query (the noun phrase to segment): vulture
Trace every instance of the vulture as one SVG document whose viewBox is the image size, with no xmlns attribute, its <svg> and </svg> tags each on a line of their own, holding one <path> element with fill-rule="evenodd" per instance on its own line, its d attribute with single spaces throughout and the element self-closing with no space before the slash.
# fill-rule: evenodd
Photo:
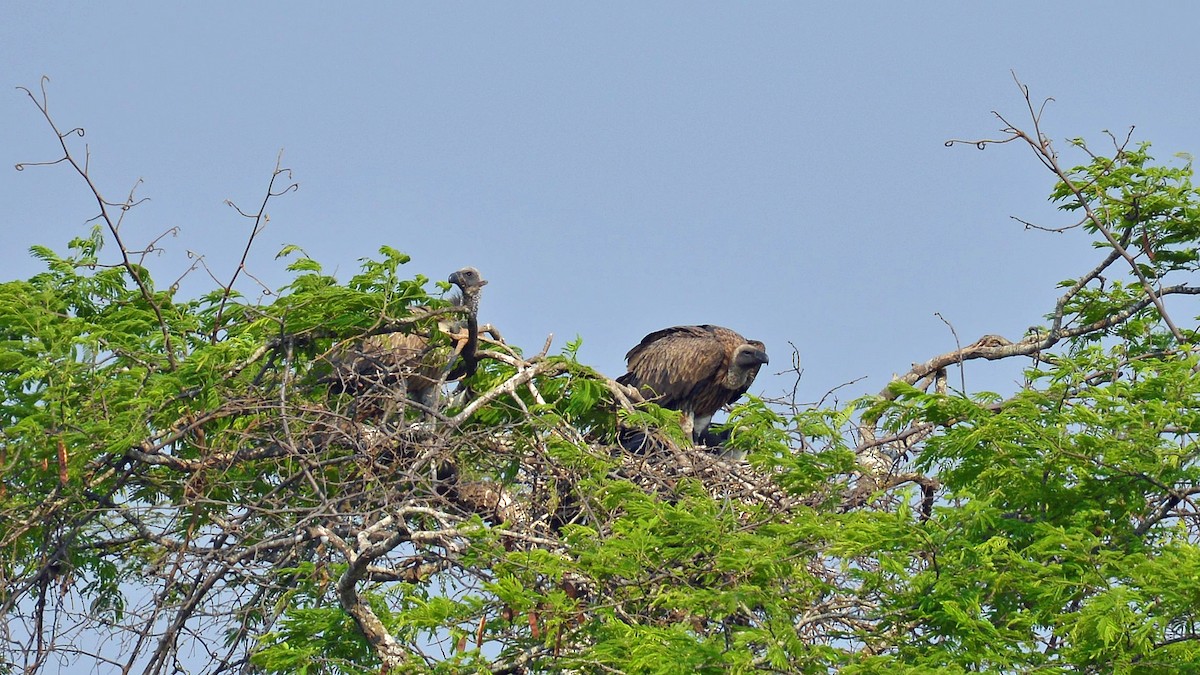
<svg viewBox="0 0 1200 675">
<path fill-rule="evenodd" d="M 448 378 L 453 379 L 468 377 L 476 371 L 478 363 L 477 349 L 478 345 L 478 313 L 481 290 L 488 282 L 482 278 L 478 270 L 472 267 L 465 267 L 451 274 L 447 280 L 458 288 L 461 294 L 454 299 L 454 303 L 467 309 L 465 324 L 467 335 L 466 342 L 461 351 L 461 362 L 451 369 Z M 452 327 L 453 332 L 459 332 L 463 327 L 457 324 Z"/>
<path fill-rule="evenodd" d="M 735 402 L 748 390 L 762 366 L 769 362 L 763 342 L 746 339 L 732 329 L 711 325 L 672 327 L 650 333 L 626 355 L 627 371 L 617 382 L 639 389 L 644 398 L 663 407 L 680 411 L 684 414 L 683 427 L 694 443 L 702 445 L 713 416 L 722 406 Z"/>
<path fill-rule="evenodd" d="M 470 376 L 477 368 L 478 324 L 477 314 L 482 287 L 488 283 L 474 267 L 466 267 L 451 274 L 447 280 L 459 289 L 459 294 L 452 299 L 453 305 L 467 309 L 465 320 L 439 322 L 439 328 L 445 333 L 458 334 L 465 329 L 467 336 L 460 353 L 456 350 L 453 355 L 430 345 L 428 335 L 397 332 L 369 336 L 360 341 L 356 348 L 342 350 L 329 358 L 335 373 L 326 380 L 334 383 L 333 390 L 356 393 L 377 387 L 391 387 L 402 383 L 408 398 L 427 407 L 434 407 L 438 385 L 444 381 Z"/>
</svg>

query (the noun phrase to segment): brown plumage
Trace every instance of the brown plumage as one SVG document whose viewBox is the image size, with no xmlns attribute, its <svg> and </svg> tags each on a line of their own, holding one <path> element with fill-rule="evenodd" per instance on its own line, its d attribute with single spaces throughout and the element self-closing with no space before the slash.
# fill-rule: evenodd
<svg viewBox="0 0 1200 675">
<path fill-rule="evenodd" d="M 403 386 L 406 397 L 426 407 L 434 407 L 439 383 L 473 374 L 477 362 L 478 326 L 477 315 L 482 286 L 488 284 L 474 267 L 467 267 L 452 273 L 447 281 L 458 287 L 460 294 L 451 301 L 467 310 L 465 319 L 449 322 L 439 322 L 439 330 L 451 334 L 467 333 L 459 362 L 457 351 L 453 357 L 449 349 L 430 344 L 428 335 L 397 332 L 369 336 L 358 342 L 357 347 L 341 350 L 329 358 L 334 373 L 327 379 L 334 390 L 356 393 L 378 388 L 396 389 Z"/>
<path fill-rule="evenodd" d="M 672 327 L 651 333 L 626 354 L 628 372 L 617 381 L 638 388 L 644 397 L 664 407 L 684 412 L 683 428 L 696 443 L 700 442 L 714 415 L 722 406 L 735 402 L 748 390 L 762 366 L 769 362 L 763 342 L 747 340 L 735 331 L 719 326 L 702 325 Z"/>
</svg>

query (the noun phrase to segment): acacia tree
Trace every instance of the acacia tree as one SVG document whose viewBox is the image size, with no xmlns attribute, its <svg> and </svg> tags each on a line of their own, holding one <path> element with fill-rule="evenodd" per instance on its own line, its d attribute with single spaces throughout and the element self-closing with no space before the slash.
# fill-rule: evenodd
<svg viewBox="0 0 1200 675">
<path fill-rule="evenodd" d="M 54 672 L 70 664 L 100 672 L 506 673 L 565 672 L 1174 672 L 1200 669 L 1197 433 L 1200 395 L 1194 321 L 1167 310 L 1172 296 L 1194 295 L 1200 208 L 1190 165 L 1154 164 L 1148 145 L 1116 140 L 1107 154 L 1071 140 L 1079 165 L 1064 165 L 1026 91 L 1029 121 L 976 144 L 1011 143 L 1029 148 L 1055 181 L 1051 198 L 1095 239 L 1096 266 L 1066 279 L 1044 327 L 1010 339 L 994 334 L 916 365 L 877 395 L 834 406 L 752 398 L 730 414 L 727 445 L 746 452 L 745 461 L 685 445 L 674 416 L 576 360 L 574 349 L 526 356 L 493 333 L 478 353 L 480 368 L 431 406 L 409 401 L 394 376 L 353 389 L 331 386 L 330 365 L 365 336 L 399 331 L 428 337 L 428 355 L 454 359 L 445 318 L 461 311 L 401 269 L 408 257 L 388 247 L 345 283 L 324 273 L 318 261 L 289 246 L 291 281 L 267 302 L 247 302 L 228 281 L 191 300 L 159 286 L 118 227 L 137 199 L 107 200 L 65 134 L 48 115 L 44 89 L 32 98 L 61 143 L 61 158 L 96 199 L 99 226 L 60 253 L 36 246 L 47 271 L 0 286 L 0 557 L 1 671 Z M 1013 396 L 949 390 L 947 371 L 971 359 L 1023 359 L 1028 380 Z M 291 189 L 289 172 L 277 167 L 249 238 L 253 243 L 268 202 Z M 617 427 L 640 429 L 656 442 L 637 454 L 615 443 Z"/>
</svg>

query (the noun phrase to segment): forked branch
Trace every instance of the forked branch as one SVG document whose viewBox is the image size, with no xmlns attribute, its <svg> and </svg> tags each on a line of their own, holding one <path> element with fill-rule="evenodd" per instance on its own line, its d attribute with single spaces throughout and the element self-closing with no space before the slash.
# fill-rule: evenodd
<svg viewBox="0 0 1200 675">
<path fill-rule="evenodd" d="M 143 299 L 154 313 L 164 339 L 164 352 L 172 370 L 177 367 L 177 359 L 170 330 L 161 308 L 153 295 L 148 278 L 144 277 L 144 272 L 131 258 L 132 252 L 125 244 L 119 232 L 119 225 L 125 213 L 145 200 L 135 200 L 135 191 L 140 178 L 124 202 L 111 202 L 105 199 L 89 173 L 89 153 L 85 144 L 85 156 L 82 162 L 72 153 L 66 139 L 71 136 L 84 137 L 84 128 L 78 127 L 62 132 L 49 113 L 46 86 L 50 79 L 44 75 L 41 79 L 41 100 L 27 87 L 16 87 L 31 99 L 58 139 L 63 156 L 53 161 L 18 163 L 15 167 L 19 172 L 30 166 L 50 166 L 65 162 L 82 178 L 96 202 L 99 209 L 98 219 L 102 220 L 118 247 L 122 260 L 121 264 L 137 287 Z M 111 208 L 118 208 L 121 214 L 113 218 Z"/>
<path fill-rule="evenodd" d="M 256 237 L 266 227 L 270 219 L 266 210 L 271 199 L 282 196 L 299 188 L 298 183 L 291 182 L 281 190 L 276 191 L 276 184 L 281 176 L 286 176 L 287 181 L 292 181 L 292 170 L 282 167 L 282 150 L 280 150 L 274 170 L 259 208 L 256 213 L 246 213 L 233 202 L 227 199 L 225 203 L 243 217 L 253 220 L 253 226 L 242 253 L 238 265 L 228 283 L 222 286 L 222 296 L 215 318 L 210 336 L 210 341 L 216 341 L 221 328 L 225 308 L 232 294 L 234 286 L 239 276 L 244 273 L 249 274 L 246 270 L 246 262 Z M 269 287 L 266 291 L 270 293 Z"/>
</svg>

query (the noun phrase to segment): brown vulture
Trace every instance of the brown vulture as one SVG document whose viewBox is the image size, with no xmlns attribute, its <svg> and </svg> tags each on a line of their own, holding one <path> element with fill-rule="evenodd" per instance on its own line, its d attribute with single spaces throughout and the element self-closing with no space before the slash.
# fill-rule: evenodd
<svg viewBox="0 0 1200 675">
<path fill-rule="evenodd" d="M 628 373 L 618 378 L 619 382 L 639 389 L 645 398 L 663 407 L 680 411 L 684 414 L 683 427 L 695 443 L 701 443 L 714 414 L 723 406 L 735 402 L 748 390 L 762 366 L 769 362 L 764 343 L 746 339 L 735 331 L 714 325 L 672 327 L 651 333 L 626 354 Z"/>
<path fill-rule="evenodd" d="M 356 348 L 342 350 L 329 358 L 335 372 L 327 381 L 333 382 L 333 390 L 357 393 L 379 387 L 393 387 L 402 383 L 407 397 L 427 407 L 435 406 L 438 385 L 443 382 L 468 376 L 474 373 L 477 365 L 478 325 L 477 315 L 482 287 L 487 284 L 476 268 L 466 267 L 451 274 L 447 280 L 459 289 L 459 294 L 452 299 L 453 305 L 467 309 L 465 319 L 439 322 L 439 329 L 454 336 L 466 331 L 466 337 L 460 353 L 456 348 L 453 354 L 444 349 L 432 347 L 426 334 L 395 332 L 369 336 L 361 340 Z"/>
</svg>

